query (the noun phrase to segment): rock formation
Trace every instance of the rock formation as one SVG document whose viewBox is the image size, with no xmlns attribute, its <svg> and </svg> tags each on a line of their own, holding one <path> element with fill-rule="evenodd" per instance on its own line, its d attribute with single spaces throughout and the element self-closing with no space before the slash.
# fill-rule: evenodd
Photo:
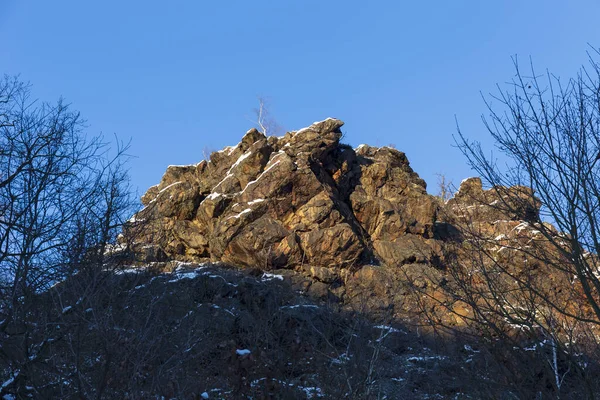
<svg viewBox="0 0 600 400">
<path fill-rule="evenodd" d="M 333 269 L 346 269 L 374 263 L 399 265 L 431 259 L 435 252 L 434 228 L 439 206 L 438 200 L 426 193 L 426 184 L 412 169 L 404 153 L 389 147 L 378 148 L 362 145 L 355 149 L 340 143 L 342 121 L 330 118 L 281 137 L 267 137 L 255 129 L 249 130 L 238 145 L 211 154 L 210 160 L 187 166 L 169 166 L 159 185 L 151 187 L 142 198 L 145 208 L 130 221 L 130 232 L 137 224 L 136 241 L 156 248 L 152 254 L 164 253 L 168 258 L 191 261 L 207 257 L 234 265 L 268 270 L 304 266 Z"/>
<path fill-rule="evenodd" d="M 559 299 L 561 287 L 569 286 L 568 277 L 542 264 L 562 261 L 547 258 L 556 253 L 547 243 L 563 240 L 553 226 L 539 222 L 540 204 L 529 188 L 519 186 L 484 189 L 479 177 L 464 180 L 455 196 L 446 203 L 427 193 L 425 182 L 412 170 L 405 154 L 393 148 L 361 145 L 354 149 L 340 142 L 342 121 L 330 118 L 281 137 L 267 137 L 255 129 L 249 130 L 237 145 L 211 154 L 210 159 L 190 166 L 169 166 L 160 183 L 150 188 L 142 198 L 144 206 L 127 224 L 124 237 L 132 239 L 135 250 L 142 261 L 178 260 L 183 261 L 218 261 L 234 266 L 262 271 L 277 270 L 298 289 L 317 298 L 367 306 L 372 310 L 381 310 L 405 321 L 412 316 L 423 319 L 423 310 L 428 309 L 427 318 L 439 318 L 445 324 L 456 325 L 471 311 L 447 289 L 459 279 L 473 279 L 473 285 L 485 285 L 486 278 L 480 275 L 480 265 L 469 265 L 485 251 L 487 264 L 501 263 L 510 277 L 526 276 L 528 281 L 540 280 L 540 293 L 557 304 L 569 298 Z"/>
</svg>

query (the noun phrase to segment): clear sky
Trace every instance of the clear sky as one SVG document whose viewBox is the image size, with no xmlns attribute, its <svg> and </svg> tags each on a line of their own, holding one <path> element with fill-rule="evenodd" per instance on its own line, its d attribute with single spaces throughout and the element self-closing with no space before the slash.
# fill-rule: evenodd
<svg viewBox="0 0 600 400">
<path fill-rule="evenodd" d="M 88 131 L 132 140 L 131 154 L 137 157 L 130 162 L 132 183 L 141 193 L 159 181 L 168 164 L 190 164 L 202 160 L 204 148 L 213 150 L 236 144 L 252 123 L 258 95 L 270 98 L 270 112 L 286 130 L 295 130 L 330 116 L 345 120 L 345 141 L 354 146 L 363 143 L 379 146 L 393 144 L 406 153 L 413 167 L 429 184 L 429 192 L 436 193 L 436 173 L 443 173 L 456 184 L 472 174 L 453 142 L 456 115 L 465 135 L 486 142 L 487 136 L 479 118 L 485 110 L 479 94 L 493 92 L 495 84 L 509 81 L 513 75 L 511 56 L 517 54 L 524 63 L 531 56 L 539 70 L 549 68 L 562 77 L 571 77 L 586 59 L 587 43 L 600 48 L 600 1 L 513 1 L 358 1 L 296 0 L 162 1 L 0 0 L 0 73 L 17 74 L 34 85 L 34 94 L 45 101 L 65 97 L 88 120 Z"/>
</svg>

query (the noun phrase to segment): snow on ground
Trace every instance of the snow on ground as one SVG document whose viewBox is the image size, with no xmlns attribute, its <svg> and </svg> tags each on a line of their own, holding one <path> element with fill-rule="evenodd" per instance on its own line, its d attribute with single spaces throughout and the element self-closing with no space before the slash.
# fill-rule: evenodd
<svg viewBox="0 0 600 400">
<path fill-rule="evenodd" d="M 261 280 L 266 281 L 277 279 L 281 280 L 282 282 L 284 279 L 285 278 L 281 275 L 273 274 L 264 272 L 261 278 Z"/>
<path fill-rule="evenodd" d="M 173 273 L 174 277 L 167 282 L 170 283 L 185 279 L 193 279 L 197 277 L 202 274 L 200 271 L 208 267 L 202 263 L 195 268 L 190 270 L 185 268 L 185 266 L 189 266 L 193 264 L 180 263 Z"/>
<path fill-rule="evenodd" d="M 312 386 L 311 387 L 299 385 L 297 385 L 280 380 L 274 379 L 271 380 L 278 383 L 283 386 L 294 387 L 301 391 L 306 395 L 306 399 L 321 398 L 325 396 L 321 388 Z M 260 378 L 255 380 L 250 383 L 250 387 L 257 387 L 261 382 L 266 380 L 268 378 Z"/>
<path fill-rule="evenodd" d="M 441 356 L 437 355 L 438 356 L 413 356 L 406 358 L 407 361 L 412 362 L 419 362 L 437 360 L 444 360 L 449 358 L 445 356 Z"/>
<path fill-rule="evenodd" d="M 143 272 L 144 272 L 142 268 L 136 267 L 128 267 L 130 268 L 117 269 L 113 271 L 112 271 L 115 275 L 132 274 L 137 274 Z"/>
<path fill-rule="evenodd" d="M 281 306 L 280 309 L 288 309 L 305 308 L 318 308 L 318 306 L 316 305 L 304 304 L 300 304 L 302 305 Z"/>
</svg>

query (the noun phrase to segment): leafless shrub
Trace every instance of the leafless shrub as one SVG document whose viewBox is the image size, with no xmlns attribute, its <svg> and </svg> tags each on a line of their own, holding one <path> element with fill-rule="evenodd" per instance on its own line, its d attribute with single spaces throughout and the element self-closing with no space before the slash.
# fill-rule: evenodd
<svg viewBox="0 0 600 400">
<path fill-rule="evenodd" d="M 60 322 L 54 319 L 38 321 L 31 320 L 31 316 L 40 305 L 38 295 L 61 281 L 75 274 L 92 273 L 102 268 L 104 255 L 110 242 L 114 242 L 124 216 L 131 211 L 127 177 L 124 168 L 126 145 L 117 142 L 117 148 L 111 150 L 101 137 L 86 138 L 83 132 L 83 122 L 79 114 L 61 100 L 54 104 L 40 103 L 30 98 L 30 86 L 5 76 L 0 82 L 0 324 L 2 380 L 0 395 L 14 393 L 23 396 L 38 389 L 32 384 L 34 364 L 46 364 L 52 357 L 48 349 L 64 336 L 59 330 Z"/>
</svg>

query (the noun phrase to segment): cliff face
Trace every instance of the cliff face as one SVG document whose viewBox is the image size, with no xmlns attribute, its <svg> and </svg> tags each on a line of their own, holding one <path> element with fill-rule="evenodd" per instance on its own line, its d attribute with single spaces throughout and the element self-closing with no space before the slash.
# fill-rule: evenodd
<svg viewBox="0 0 600 400">
<path fill-rule="evenodd" d="M 378 148 L 362 145 L 355 149 L 340 143 L 342 120 L 328 119 L 281 137 L 266 137 L 255 129 L 248 131 L 237 146 L 224 149 L 211 155 L 210 160 L 189 166 L 170 166 L 159 184 L 149 189 L 142 199 L 145 208 L 132 219 L 131 226 L 141 221 L 136 241 L 157 247 L 154 253 L 163 253 L 169 258 L 192 261 L 207 257 L 234 265 L 269 270 L 307 265 L 338 270 L 376 263 L 400 265 L 416 261 L 430 261 L 436 252 L 435 223 L 439 208 L 438 200 L 426 193 L 426 183 L 412 170 L 404 153 L 389 147 Z"/>
</svg>

